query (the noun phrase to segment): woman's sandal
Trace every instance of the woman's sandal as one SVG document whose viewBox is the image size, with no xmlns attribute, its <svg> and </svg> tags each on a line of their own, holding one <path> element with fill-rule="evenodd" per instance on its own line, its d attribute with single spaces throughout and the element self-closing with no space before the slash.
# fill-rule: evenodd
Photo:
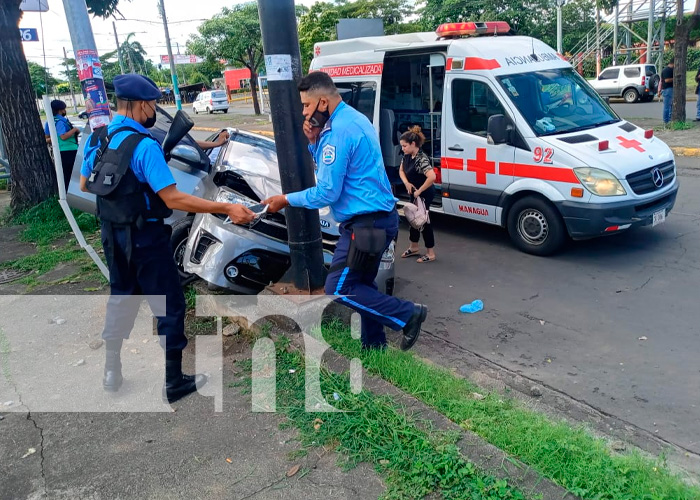
<svg viewBox="0 0 700 500">
<path fill-rule="evenodd" d="M 419 254 L 419 251 L 417 250 L 411 250 L 410 248 L 406 250 L 401 254 L 401 258 L 406 258 Z"/>
<path fill-rule="evenodd" d="M 432 262 L 436 260 L 436 257 L 431 258 L 426 254 L 427 255 L 422 255 L 418 260 L 417 258 L 417 262 L 420 263 Z"/>
</svg>

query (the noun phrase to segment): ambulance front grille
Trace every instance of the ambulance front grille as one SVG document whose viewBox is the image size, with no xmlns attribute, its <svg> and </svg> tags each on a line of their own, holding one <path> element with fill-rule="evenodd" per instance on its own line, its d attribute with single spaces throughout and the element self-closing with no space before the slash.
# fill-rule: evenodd
<svg viewBox="0 0 700 500">
<path fill-rule="evenodd" d="M 664 163 L 638 171 L 627 176 L 626 179 L 634 193 L 638 195 L 648 194 L 665 187 L 672 183 L 675 177 L 675 166 L 674 161 L 669 161 Z M 657 167 L 663 175 L 663 183 L 659 186 L 655 185 L 652 172 Z"/>
</svg>

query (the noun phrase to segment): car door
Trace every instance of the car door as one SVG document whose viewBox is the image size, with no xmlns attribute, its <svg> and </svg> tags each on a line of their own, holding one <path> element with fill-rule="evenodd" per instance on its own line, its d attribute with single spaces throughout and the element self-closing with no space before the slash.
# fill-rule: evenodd
<svg viewBox="0 0 700 500">
<path fill-rule="evenodd" d="M 487 142 L 487 129 L 489 117 L 496 115 L 511 116 L 492 87 L 488 79 L 478 76 L 452 75 L 448 74 L 445 97 L 441 167 L 442 175 L 443 206 L 446 212 L 485 222 L 493 223 L 497 222 L 497 208 L 504 190 L 513 181 L 513 175 L 498 169 L 501 163 L 509 164 L 514 161 L 515 150 L 513 146 L 505 144 L 494 145 Z"/>
<path fill-rule="evenodd" d="M 619 78 L 620 68 L 609 68 L 600 73 L 596 87 L 600 95 L 605 96 L 612 96 L 620 94 L 620 82 Z"/>
</svg>

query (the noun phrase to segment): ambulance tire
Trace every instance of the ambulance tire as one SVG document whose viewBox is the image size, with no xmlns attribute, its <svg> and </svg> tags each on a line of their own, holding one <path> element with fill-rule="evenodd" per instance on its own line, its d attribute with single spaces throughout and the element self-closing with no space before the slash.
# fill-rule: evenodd
<svg viewBox="0 0 700 500">
<path fill-rule="evenodd" d="M 507 225 L 509 236 L 517 248 L 526 253 L 543 256 L 551 255 L 561 249 L 567 238 L 567 231 L 562 218 L 556 208 L 547 201 L 537 196 L 528 196 L 516 201 L 510 209 L 508 215 Z"/>
<path fill-rule="evenodd" d="M 183 260 L 186 246 L 194 218 L 193 216 L 188 216 L 178 220 L 172 224 L 171 245 L 173 252 L 173 257 L 177 266 L 180 279 L 180 283 L 183 287 L 199 279 L 196 275 L 185 272 Z"/>
</svg>

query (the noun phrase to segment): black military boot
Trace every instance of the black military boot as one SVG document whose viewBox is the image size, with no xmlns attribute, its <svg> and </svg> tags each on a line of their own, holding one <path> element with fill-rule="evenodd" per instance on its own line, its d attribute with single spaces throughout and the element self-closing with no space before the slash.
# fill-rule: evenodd
<svg viewBox="0 0 700 500">
<path fill-rule="evenodd" d="M 163 393 L 164 400 L 169 403 L 173 403 L 186 396 L 196 391 L 200 388 L 205 385 L 208 379 L 206 375 L 201 374 L 193 375 L 186 375 L 182 373 L 182 351 L 166 352 L 165 383 Z"/>
<path fill-rule="evenodd" d="M 121 370 L 122 366 L 121 364 L 120 355 L 122 344 L 122 340 L 108 340 L 106 343 L 106 353 L 103 384 L 104 390 L 110 392 L 117 392 L 121 386 L 123 381 Z"/>
</svg>

